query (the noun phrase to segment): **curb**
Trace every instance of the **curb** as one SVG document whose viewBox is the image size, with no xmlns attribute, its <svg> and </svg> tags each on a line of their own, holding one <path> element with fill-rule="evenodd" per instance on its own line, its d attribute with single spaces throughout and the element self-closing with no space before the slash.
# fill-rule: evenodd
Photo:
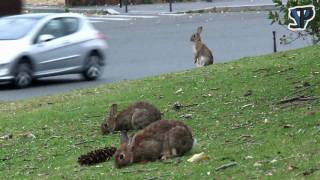
<svg viewBox="0 0 320 180">
<path fill-rule="evenodd" d="M 268 4 L 264 5 L 250 5 L 236 6 L 218 7 L 220 6 L 201 9 L 185 11 L 177 12 L 180 13 L 215 13 L 232 12 L 237 12 L 254 11 L 266 11 L 279 10 L 279 7 L 277 7 L 273 4 Z"/>
<path fill-rule="evenodd" d="M 190 10 L 184 11 L 180 11 L 174 12 L 178 14 L 191 13 L 216 13 L 231 12 L 235 12 L 256 11 L 265 11 L 278 10 L 280 9 L 273 4 L 267 4 L 265 5 L 253 5 L 231 6 L 220 6 L 212 7 L 201 9 Z M 108 9 L 104 7 L 90 8 L 74 8 L 52 7 L 36 7 L 26 6 L 22 9 L 25 11 L 33 13 L 60 13 L 71 12 L 76 13 L 101 14 L 108 14 Z M 162 12 L 165 13 L 171 13 L 169 12 Z M 128 13 L 124 13 L 122 14 L 126 14 Z M 157 14 L 159 13 L 158 11 Z"/>
</svg>

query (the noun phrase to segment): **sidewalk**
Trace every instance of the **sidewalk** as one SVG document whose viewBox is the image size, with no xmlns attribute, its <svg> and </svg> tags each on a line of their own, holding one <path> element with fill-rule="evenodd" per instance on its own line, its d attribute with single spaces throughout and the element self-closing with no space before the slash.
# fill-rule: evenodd
<svg viewBox="0 0 320 180">
<path fill-rule="evenodd" d="M 272 10 L 276 9 L 276 8 L 271 0 L 213 0 L 213 2 L 207 2 L 203 1 L 195 2 L 190 2 L 172 3 L 173 13 L 191 13 L 214 12 L 228 12 L 251 11 L 259 11 Z M 156 14 L 169 13 L 169 2 L 164 4 L 152 4 L 132 5 L 128 5 L 128 14 Z M 101 13 L 107 11 L 107 9 L 111 9 L 121 14 L 125 14 L 125 5 L 121 8 L 118 6 L 90 6 L 86 7 L 77 7 L 69 8 L 70 12 L 85 13 L 93 14 L 96 13 Z M 65 8 L 57 6 L 40 6 L 26 5 L 24 9 L 33 12 L 65 12 Z"/>
</svg>

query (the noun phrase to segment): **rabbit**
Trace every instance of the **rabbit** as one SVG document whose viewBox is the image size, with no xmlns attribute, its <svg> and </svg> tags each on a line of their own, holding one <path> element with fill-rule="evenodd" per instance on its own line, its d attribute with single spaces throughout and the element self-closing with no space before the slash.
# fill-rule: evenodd
<svg viewBox="0 0 320 180">
<path fill-rule="evenodd" d="M 105 119 L 105 120 L 101 125 L 101 130 L 103 134 L 107 134 L 111 132 L 117 131 L 121 131 L 136 130 L 141 129 L 153 122 L 161 119 L 161 112 L 153 105 L 147 102 L 141 101 L 133 104 L 128 107 L 124 110 L 118 113 L 117 112 L 117 104 L 112 104 L 110 108 L 109 117 Z"/>
<path fill-rule="evenodd" d="M 115 158 L 115 167 L 120 168 L 135 163 L 142 162 L 155 161 L 160 159 L 164 160 L 168 158 L 174 157 L 181 156 L 191 150 L 194 144 L 195 140 L 189 127 L 182 122 L 174 120 L 161 120 L 152 123 L 143 129 L 138 132 L 132 137 L 128 137 L 126 132 L 122 131 L 120 141 L 120 148 L 116 152 L 114 156 Z"/>
<path fill-rule="evenodd" d="M 198 66 L 196 67 L 201 67 L 213 64 L 214 61 L 212 51 L 202 42 L 200 34 L 204 28 L 201 26 L 197 28 L 197 32 L 192 34 L 190 41 L 193 42 L 194 61 L 194 63 Z"/>
</svg>

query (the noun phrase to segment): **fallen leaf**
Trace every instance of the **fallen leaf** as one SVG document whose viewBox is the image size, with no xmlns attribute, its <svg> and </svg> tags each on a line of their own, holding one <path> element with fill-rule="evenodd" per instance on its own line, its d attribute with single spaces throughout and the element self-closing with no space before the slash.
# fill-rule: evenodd
<svg viewBox="0 0 320 180">
<path fill-rule="evenodd" d="M 21 136 L 27 138 L 32 138 L 33 139 L 37 137 L 32 133 L 30 132 L 26 132 L 24 133 L 18 134 L 18 136 Z"/>
<path fill-rule="evenodd" d="M 288 128 L 293 128 L 294 126 L 290 124 L 287 124 L 282 127 L 287 129 Z"/>
<path fill-rule="evenodd" d="M 186 114 L 179 117 L 187 119 L 192 119 L 192 114 Z"/>
<path fill-rule="evenodd" d="M 272 163 L 272 164 L 277 162 L 277 160 L 275 159 L 271 160 L 270 163 Z"/>
<path fill-rule="evenodd" d="M 253 166 L 255 167 L 259 167 L 263 165 L 259 162 L 255 162 Z"/>
<path fill-rule="evenodd" d="M 184 92 L 183 91 L 183 89 L 182 88 L 178 89 L 175 93 L 176 94 Z"/>
<path fill-rule="evenodd" d="M 198 154 L 194 154 L 194 155 L 186 161 L 191 162 L 197 162 L 205 160 L 208 160 L 209 158 L 210 157 L 203 152 L 202 152 Z"/>
<path fill-rule="evenodd" d="M 253 159 L 253 157 L 251 156 L 246 156 L 245 158 L 246 160 L 251 159 Z"/>
<path fill-rule="evenodd" d="M 287 169 L 289 170 L 287 171 L 292 171 L 296 169 L 298 169 L 298 167 L 291 165 L 289 165 Z"/>
<path fill-rule="evenodd" d="M 274 175 L 270 172 L 267 172 L 266 174 L 267 176 L 271 176 Z"/>
</svg>

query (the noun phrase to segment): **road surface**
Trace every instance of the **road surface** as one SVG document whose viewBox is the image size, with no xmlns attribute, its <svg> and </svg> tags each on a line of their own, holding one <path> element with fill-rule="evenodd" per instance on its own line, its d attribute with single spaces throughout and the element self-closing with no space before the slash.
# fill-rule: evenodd
<svg viewBox="0 0 320 180">
<path fill-rule="evenodd" d="M 192 45 L 190 41 L 190 36 L 200 24 L 204 27 L 202 38 L 209 48 L 213 50 L 216 63 L 225 62 L 247 56 L 252 56 L 273 53 L 272 31 L 277 31 L 278 36 L 290 33 L 285 27 L 274 25 L 270 26 L 270 22 L 267 18 L 267 12 L 246 12 L 244 13 L 201 14 L 195 15 L 175 15 L 161 14 L 153 16 L 149 15 L 118 15 L 106 17 L 94 17 L 90 18 L 95 27 L 107 35 L 107 39 L 110 47 L 108 51 L 108 59 L 104 75 L 100 80 L 93 82 L 88 82 L 84 81 L 77 75 L 71 75 L 41 79 L 32 87 L 25 89 L 17 90 L 7 85 L 0 85 L 0 101 L 8 101 L 25 99 L 33 97 L 43 96 L 68 92 L 74 89 L 94 86 L 119 81 L 126 79 L 134 79 L 166 73 L 195 68 L 193 61 Z M 278 50 L 284 50 L 302 47 L 311 44 L 311 42 L 299 40 L 288 46 L 283 46 L 278 43 Z"/>
</svg>

